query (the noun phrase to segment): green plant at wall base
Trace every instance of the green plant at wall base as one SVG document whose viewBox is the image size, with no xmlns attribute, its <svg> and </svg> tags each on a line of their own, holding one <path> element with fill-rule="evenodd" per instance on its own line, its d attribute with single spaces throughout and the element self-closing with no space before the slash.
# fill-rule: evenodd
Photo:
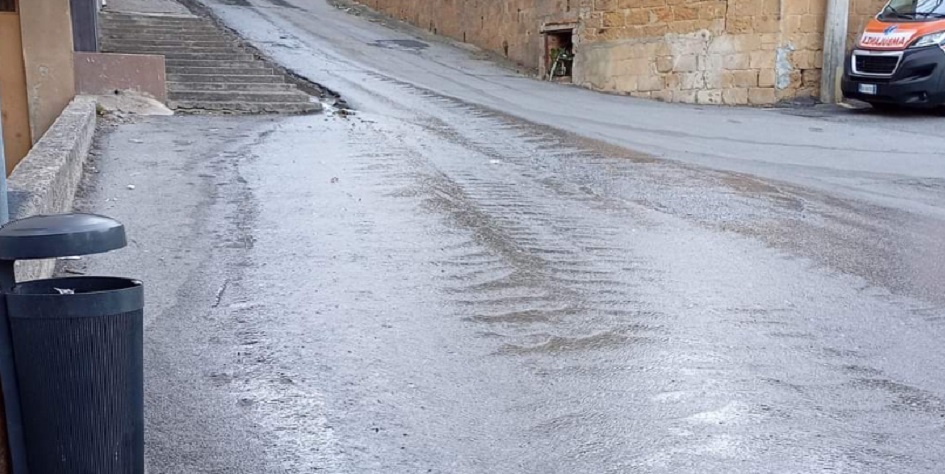
<svg viewBox="0 0 945 474">
<path fill-rule="evenodd" d="M 571 51 L 565 48 L 553 48 L 550 53 L 552 64 L 551 76 L 564 76 L 568 75 L 569 65 L 574 59 L 573 54 Z"/>
</svg>

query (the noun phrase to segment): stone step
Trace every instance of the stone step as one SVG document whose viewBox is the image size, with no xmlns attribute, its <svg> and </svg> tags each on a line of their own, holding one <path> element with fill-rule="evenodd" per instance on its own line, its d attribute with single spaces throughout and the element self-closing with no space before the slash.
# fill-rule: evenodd
<svg viewBox="0 0 945 474">
<path fill-rule="evenodd" d="M 103 24 L 99 28 L 100 33 L 114 35 L 151 35 L 194 34 L 212 34 L 219 35 L 226 34 L 225 31 L 209 26 L 177 27 L 160 27 L 143 25 L 139 26 L 119 26 Z"/>
<path fill-rule="evenodd" d="M 236 60 L 231 60 L 231 58 L 223 59 L 170 59 L 166 58 L 165 64 L 168 69 L 184 67 L 230 68 L 239 69 L 246 68 L 265 67 L 265 63 L 256 60 L 251 56 L 245 60 L 240 60 L 237 54 L 230 57 L 236 57 Z"/>
<path fill-rule="evenodd" d="M 250 54 L 240 48 L 226 47 L 203 48 L 193 47 L 130 47 L 112 44 L 108 44 L 102 44 L 101 48 L 103 52 L 121 52 L 131 54 L 152 54 L 163 55 L 169 57 L 175 57 L 183 55 L 190 57 L 197 57 L 203 55 L 233 55 Z"/>
<path fill-rule="evenodd" d="M 217 39 L 213 40 L 182 41 L 178 39 L 174 40 L 148 40 L 117 38 L 102 38 L 101 44 L 118 45 L 125 47 L 140 47 L 144 48 L 159 47 L 184 48 L 188 47 L 207 48 L 226 48 L 230 47 L 237 48 L 241 46 L 237 41 Z"/>
<path fill-rule="evenodd" d="M 106 40 L 119 41 L 124 43 L 147 42 L 165 42 L 169 41 L 186 42 L 191 42 L 198 41 L 216 43 L 233 43 L 234 39 L 219 33 L 207 33 L 180 35 L 170 34 L 153 34 L 145 33 L 121 35 L 116 35 L 108 33 L 103 33 L 99 38 Z"/>
<path fill-rule="evenodd" d="M 119 12 L 105 10 L 100 13 L 100 19 L 111 21 L 144 21 L 167 22 L 206 22 L 204 18 L 193 15 L 148 14 L 141 13 Z"/>
<path fill-rule="evenodd" d="M 181 111 L 206 111 L 224 113 L 262 113 L 298 114 L 313 113 L 322 109 L 318 103 L 304 102 L 278 103 L 272 102 L 246 103 L 248 102 L 214 102 L 184 101 L 170 100 L 167 105 L 173 109 Z"/>
<path fill-rule="evenodd" d="M 129 27 L 143 26 L 164 27 L 213 27 L 213 24 L 205 20 L 198 18 L 165 19 L 145 18 L 132 17 L 126 18 L 121 18 L 103 15 L 100 24 L 104 26 Z"/>
<path fill-rule="evenodd" d="M 256 58 L 252 54 L 244 53 L 224 52 L 202 53 L 180 52 L 169 52 L 153 50 L 136 50 L 132 51 L 126 50 L 122 50 L 121 52 L 128 54 L 148 54 L 164 56 L 167 62 L 183 60 L 184 61 L 252 61 Z M 107 51 L 103 48 L 104 52 L 115 52 L 113 51 Z"/>
<path fill-rule="evenodd" d="M 163 24 L 141 23 L 121 23 L 109 21 L 104 21 L 99 23 L 99 29 L 103 32 L 117 32 L 119 33 L 131 31 L 146 32 L 166 32 L 189 31 L 220 31 L 213 25 L 208 23 L 192 24 Z"/>
<path fill-rule="evenodd" d="M 111 40 L 126 42 L 176 41 L 183 42 L 234 42 L 231 38 L 221 33 L 180 34 L 160 34 L 142 33 L 140 32 L 136 34 L 118 35 L 106 33 L 102 34 L 101 39 L 106 41 Z"/>
<path fill-rule="evenodd" d="M 158 47 L 163 48 L 167 47 L 174 48 L 196 47 L 201 48 L 236 48 L 241 47 L 240 43 L 222 38 L 217 37 L 211 38 L 183 39 L 179 38 L 167 39 L 155 39 L 151 38 L 147 39 L 135 38 L 113 38 L 104 36 L 100 38 L 100 44 L 121 47 L 136 47 L 147 48 Z"/>
<path fill-rule="evenodd" d="M 190 52 L 185 50 L 184 52 L 172 53 L 168 53 L 164 54 L 166 60 L 185 61 L 227 61 L 244 62 L 257 61 L 256 57 L 252 54 L 247 53 L 240 50 L 222 53 Z"/>
<path fill-rule="evenodd" d="M 203 67 L 181 66 L 170 66 L 166 67 L 168 73 L 190 75 L 226 75 L 230 76 L 243 75 L 273 75 L 273 69 L 265 67 L 261 66 L 231 68 L 217 67 Z"/>
<path fill-rule="evenodd" d="M 181 74 L 169 72 L 167 78 L 167 82 L 184 83 L 237 83 L 244 84 L 248 83 L 261 84 L 281 84 L 285 83 L 284 77 L 280 75 L 266 74 L 227 75 L 207 74 Z"/>
<path fill-rule="evenodd" d="M 121 18 L 103 15 L 99 23 L 102 25 L 115 25 L 119 26 L 134 25 L 163 26 L 195 27 L 196 26 L 215 27 L 214 23 L 202 18 L 176 18 L 172 17 L 166 18 L 155 18 L 151 17 L 145 18 L 134 17 L 126 18 Z"/>
<path fill-rule="evenodd" d="M 150 41 L 158 40 L 169 41 L 227 41 L 231 42 L 236 41 L 223 33 L 210 30 L 178 31 L 180 32 L 142 28 L 142 29 L 127 31 L 105 30 L 100 30 L 100 38 L 106 38 L 127 41 L 141 40 Z"/>
<path fill-rule="evenodd" d="M 180 101 L 221 102 L 271 102 L 284 103 L 309 102 L 310 98 L 308 95 L 296 90 L 284 91 L 208 91 L 204 90 L 198 91 L 184 91 L 177 90 L 169 92 L 168 96 L 169 100 Z"/>
<path fill-rule="evenodd" d="M 322 107 L 293 84 L 286 83 L 284 76 L 275 74 L 274 70 L 243 48 L 238 39 L 207 21 L 197 17 L 176 17 L 152 15 L 118 14 L 105 12 L 102 16 L 102 50 L 131 54 L 164 55 L 167 73 L 168 106 L 181 112 L 214 112 L 228 114 L 267 113 L 296 114 L 317 112 Z"/>
<path fill-rule="evenodd" d="M 145 54 L 154 53 L 162 54 L 167 53 L 211 54 L 240 53 L 247 53 L 242 48 L 232 45 L 212 45 L 206 46 L 192 45 L 167 45 L 135 44 L 125 44 L 117 42 L 101 42 L 101 49 L 118 50 L 122 50 L 132 52 L 141 52 Z"/>
<path fill-rule="evenodd" d="M 286 83 L 239 83 L 217 82 L 167 82 L 167 88 L 169 92 L 186 91 L 288 91 L 296 90 L 295 85 Z"/>
<path fill-rule="evenodd" d="M 111 11 L 106 9 L 100 13 L 101 17 L 106 19 L 129 20 L 135 20 L 174 21 L 205 21 L 201 17 L 188 14 L 143 13 Z"/>
<path fill-rule="evenodd" d="M 102 47 L 100 51 L 108 53 L 154 55 L 164 56 L 167 59 L 180 59 L 215 58 L 215 60 L 226 60 L 226 58 L 236 57 L 238 61 L 251 60 L 255 57 L 249 54 L 225 49 L 212 51 L 208 51 L 192 52 L 195 50 L 181 49 L 177 50 L 169 49 L 134 49 L 124 48 Z"/>
<path fill-rule="evenodd" d="M 164 34 L 168 35 L 189 34 L 219 34 L 223 33 L 209 26 L 197 27 L 158 27 L 143 25 L 141 26 L 117 27 L 113 25 L 103 25 L 100 29 L 101 34 L 121 36 L 123 35 L 132 36 L 143 34 Z"/>
<path fill-rule="evenodd" d="M 213 27 L 214 25 L 207 21 L 200 19 L 161 20 L 143 19 L 119 19 L 102 16 L 99 24 L 103 27 L 155 27 L 159 28 L 168 27 Z"/>
</svg>

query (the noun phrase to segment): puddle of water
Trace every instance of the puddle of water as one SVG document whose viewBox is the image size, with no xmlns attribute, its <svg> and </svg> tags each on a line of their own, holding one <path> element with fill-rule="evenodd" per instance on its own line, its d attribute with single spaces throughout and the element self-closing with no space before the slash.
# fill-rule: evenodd
<svg viewBox="0 0 945 474">
<path fill-rule="evenodd" d="M 368 44 L 372 46 L 390 49 L 400 49 L 413 51 L 417 52 L 428 48 L 430 44 L 415 40 L 407 40 L 396 39 L 392 40 L 378 40 Z"/>
</svg>

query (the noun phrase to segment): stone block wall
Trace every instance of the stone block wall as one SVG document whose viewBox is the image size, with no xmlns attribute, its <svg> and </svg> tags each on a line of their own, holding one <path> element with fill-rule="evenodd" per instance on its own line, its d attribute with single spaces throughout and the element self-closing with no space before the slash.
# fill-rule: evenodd
<svg viewBox="0 0 945 474">
<path fill-rule="evenodd" d="M 850 0 L 850 20 L 848 26 L 848 46 L 853 47 L 858 39 L 864 28 L 869 20 L 876 16 L 887 2 L 887 0 Z"/>
<path fill-rule="evenodd" d="M 818 95 L 821 75 L 823 32 L 827 0 L 360 0 L 364 4 L 437 33 L 498 52 L 523 65 L 537 70 L 544 50 L 541 30 L 544 24 L 571 21 L 576 22 L 574 82 L 588 88 L 676 102 L 718 104 L 766 104 Z M 851 46 L 866 22 L 881 9 L 884 0 L 851 0 L 850 39 Z"/>
<path fill-rule="evenodd" d="M 577 16 L 579 0 L 357 0 L 362 4 L 435 33 L 468 43 L 499 53 L 524 66 L 538 70 L 544 45 L 540 29 L 543 24 L 561 21 L 577 21 Z"/>
<path fill-rule="evenodd" d="M 814 95 L 819 88 L 825 0 L 584 0 L 580 30 L 581 45 L 577 60 L 575 82 L 589 87 L 676 102 L 720 104 L 769 104 L 782 100 Z"/>
</svg>

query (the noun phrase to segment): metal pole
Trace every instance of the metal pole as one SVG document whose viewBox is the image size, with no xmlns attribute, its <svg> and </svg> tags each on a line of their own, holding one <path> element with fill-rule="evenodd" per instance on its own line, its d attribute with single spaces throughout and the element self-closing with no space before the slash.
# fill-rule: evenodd
<svg viewBox="0 0 945 474">
<path fill-rule="evenodd" d="M 847 27 L 849 19 L 849 0 L 828 0 L 824 32 L 824 45 L 823 49 L 824 59 L 822 71 L 821 92 L 821 102 L 831 104 L 842 101 L 842 94 L 840 90 L 840 86 L 846 54 Z"/>
<path fill-rule="evenodd" d="M 0 376 L 3 399 L 0 409 L 4 411 L 6 422 L 2 429 L 6 429 L 7 446 L 10 464 L 9 469 L 11 474 L 28 474 L 24 435 L 22 425 L 20 401 L 12 349 L 12 342 L 6 304 L 6 294 L 15 284 L 15 269 L 13 261 L 2 261 L 0 265 Z M 8 193 L 7 188 L 2 119 L 0 119 L 0 225 L 5 225 L 9 220 Z M 2 103 L 0 103 L 0 111 L 2 111 Z"/>
<path fill-rule="evenodd" d="M 6 164 L 4 150 L 3 129 L 2 120 L 0 120 L 0 225 L 6 224 L 9 220 L 9 212 Z M 2 110 L 2 101 L 0 101 L 0 110 Z"/>
</svg>

